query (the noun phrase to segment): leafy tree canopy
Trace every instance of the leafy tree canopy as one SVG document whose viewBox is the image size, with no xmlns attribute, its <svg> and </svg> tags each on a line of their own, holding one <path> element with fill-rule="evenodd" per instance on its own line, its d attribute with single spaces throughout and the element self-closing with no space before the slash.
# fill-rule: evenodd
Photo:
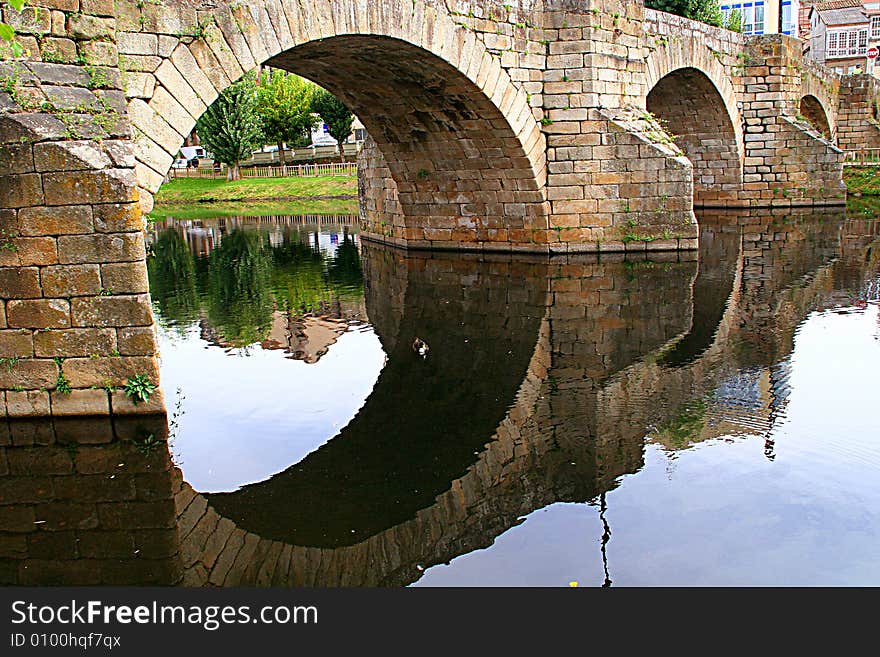
<svg viewBox="0 0 880 657">
<path fill-rule="evenodd" d="M 328 127 L 329 134 L 339 142 L 343 162 L 344 154 L 343 143 L 350 135 L 354 116 L 341 100 L 329 92 L 320 88 L 315 94 L 312 105 L 313 111 L 319 114 Z"/>
<path fill-rule="evenodd" d="M 312 83 L 298 76 L 276 69 L 268 69 L 261 75 L 257 91 L 258 112 L 262 122 L 265 136 L 268 141 L 279 145 L 283 163 L 283 143 L 293 146 L 309 144 L 311 130 L 319 123 L 312 111 L 312 100 L 318 88 Z"/>
<path fill-rule="evenodd" d="M 263 141 L 262 126 L 258 112 L 256 76 L 250 72 L 238 82 L 227 88 L 199 119 L 195 127 L 201 140 L 213 154 L 215 159 L 229 167 L 228 180 L 235 180 L 240 178 L 239 162 L 250 157 L 254 149 L 262 145 Z"/>
</svg>

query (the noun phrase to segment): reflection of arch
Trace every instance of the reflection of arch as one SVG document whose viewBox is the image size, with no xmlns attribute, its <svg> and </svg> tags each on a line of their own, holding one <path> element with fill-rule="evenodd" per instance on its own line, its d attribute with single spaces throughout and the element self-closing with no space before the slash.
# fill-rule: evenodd
<svg viewBox="0 0 880 657">
<path fill-rule="evenodd" d="M 503 237 L 496 229 L 541 227 L 545 160 L 544 138 L 530 110 L 525 92 L 515 85 L 474 34 L 420 0 L 396 0 L 380 5 L 325 6 L 282 0 L 282 14 L 276 22 L 277 3 L 256 1 L 253 7 L 215 10 L 216 23 L 204 27 L 204 37 L 179 45 L 156 73 L 161 85 L 148 102 L 134 98 L 128 106 L 132 123 L 144 136 L 135 142 L 140 187 L 153 193 L 159 188 L 176 152 L 202 112 L 219 92 L 243 75 L 244 69 L 264 64 L 297 72 L 316 81 L 344 100 L 363 121 L 387 163 L 396 186 L 407 229 L 415 238 L 418 232 L 439 229 L 468 232 L 485 241 Z M 178 69 L 188 71 L 187 85 L 179 77 Z M 517 212 L 504 211 L 509 203 L 517 204 Z"/>
<path fill-rule="evenodd" d="M 799 113 L 819 132 L 827 139 L 832 140 L 833 138 L 831 127 L 828 118 L 828 114 L 817 97 L 813 95 L 807 95 L 800 99 L 799 109 Z"/>
<path fill-rule="evenodd" d="M 736 105 L 723 95 L 725 77 L 718 82 L 702 70 L 689 66 L 668 71 L 654 83 L 647 96 L 647 109 L 665 122 L 676 143 L 693 163 L 694 206 L 716 205 L 735 200 L 742 183 L 742 127 L 735 109 Z"/>
</svg>

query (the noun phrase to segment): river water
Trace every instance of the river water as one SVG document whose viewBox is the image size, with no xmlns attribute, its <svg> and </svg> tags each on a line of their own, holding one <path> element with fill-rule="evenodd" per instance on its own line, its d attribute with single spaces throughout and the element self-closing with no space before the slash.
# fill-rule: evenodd
<svg viewBox="0 0 880 657">
<path fill-rule="evenodd" d="M 542 257 L 402 252 L 359 240 L 354 216 L 241 217 L 159 222 L 151 227 L 149 273 L 160 342 L 162 382 L 170 417 L 164 418 L 13 426 L 5 495 L 19 528 L 0 556 L 0 574 L 7 582 L 223 585 L 396 586 L 858 585 L 880 583 L 880 416 L 876 405 L 880 354 L 880 222 L 872 211 L 854 207 L 839 210 L 780 213 L 701 212 L 700 253 Z"/>
</svg>

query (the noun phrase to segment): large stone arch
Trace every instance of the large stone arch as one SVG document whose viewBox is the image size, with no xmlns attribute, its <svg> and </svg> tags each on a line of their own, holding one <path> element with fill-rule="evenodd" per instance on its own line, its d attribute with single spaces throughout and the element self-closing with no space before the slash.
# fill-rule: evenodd
<svg viewBox="0 0 880 657">
<path fill-rule="evenodd" d="M 345 9 L 335 3 L 264 0 L 255 3 L 214 9 L 190 42 L 181 41 L 155 71 L 156 85 L 150 96 L 129 101 L 129 114 L 137 135 L 135 151 L 142 204 L 148 209 L 177 152 L 199 116 L 222 90 L 253 68 L 263 64 L 303 74 L 341 97 L 363 121 L 387 164 L 398 196 L 403 220 L 387 229 L 395 238 L 424 239 L 427 231 L 431 240 L 508 241 L 508 229 L 546 229 L 545 182 L 546 155 L 545 140 L 529 106 L 527 95 L 512 79 L 474 34 L 423 0 L 396 0 L 386 3 L 354 3 Z M 131 47 L 136 48 L 143 35 L 135 35 Z"/>
</svg>

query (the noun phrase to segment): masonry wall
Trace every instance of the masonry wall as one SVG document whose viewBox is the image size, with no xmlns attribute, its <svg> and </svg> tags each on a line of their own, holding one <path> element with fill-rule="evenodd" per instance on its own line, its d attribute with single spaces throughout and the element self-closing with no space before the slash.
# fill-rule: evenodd
<svg viewBox="0 0 880 657">
<path fill-rule="evenodd" d="M 880 126 L 876 112 L 880 95 L 876 80 L 872 75 L 865 75 L 845 76 L 841 79 L 840 102 L 838 116 L 838 142 L 841 148 L 847 150 L 855 150 L 867 148 L 880 148 Z"/>
<path fill-rule="evenodd" d="M 15 23 L 34 61 L 2 62 L 0 70 L 4 83 L 0 96 L 0 271 L 0 355 L 5 361 L 0 373 L 4 414 L 10 418 L 96 414 L 101 415 L 152 412 L 162 408 L 161 391 L 147 404 L 134 405 L 119 389 L 130 377 L 140 373 L 158 385 L 155 341 L 146 272 L 142 215 L 140 211 L 123 83 L 117 64 L 113 3 L 45 0 L 19 18 L 6 9 L 5 17 Z"/>
</svg>

